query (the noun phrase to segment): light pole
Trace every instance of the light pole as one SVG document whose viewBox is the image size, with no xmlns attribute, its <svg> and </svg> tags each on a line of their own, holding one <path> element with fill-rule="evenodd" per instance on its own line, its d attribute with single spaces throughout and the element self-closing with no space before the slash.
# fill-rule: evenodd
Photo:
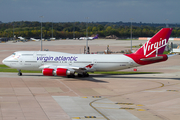
<svg viewBox="0 0 180 120">
<path fill-rule="evenodd" d="M 86 54 L 88 54 L 88 21 L 89 17 L 86 17 L 87 21 L 86 26 Z"/>
<path fill-rule="evenodd" d="M 53 38 L 53 21 L 52 23 L 52 40 Z"/>
<path fill-rule="evenodd" d="M 75 39 L 75 22 L 74 20 L 73 27 L 73 39 Z"/>
<path fill-rule="evenodd" d="M 14 21 L 13 23 L 13 42 L 14 40 Z"/>
<path fill-rule="evenodd" d="M 166 19 L 166 28 L 170 27 L 168 25 L 168 19 Z"/>
<path fill-rule="evenodd" d="M 131 17 L 131 54 L 132 52 L 132 21 L 133 19 Z"/>
<path fill-rule="evenodd" d="M 42 18 L 45 16 L 40 16 L 41 20 L 41 52 L 42 50 Z"/>
</svg>

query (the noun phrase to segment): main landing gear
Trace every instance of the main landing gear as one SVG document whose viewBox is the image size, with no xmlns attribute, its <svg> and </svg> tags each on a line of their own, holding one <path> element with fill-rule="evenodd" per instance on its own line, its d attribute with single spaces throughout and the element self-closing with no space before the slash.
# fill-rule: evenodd
<svg viewBox="0 0 180 120">
<path fill-rule="evenodd" d="M 22 74 L 21 70 L 18 70 L 18 76 L 22 76 Z"/>
<path fill-rule="evenodd" d="M 79 73 L 78 72 L 78 77 L 89 77 L 89 74 L 86 72 L 85 72 L 81 74 Z"/>
<path fill-rule="evenodd" d="M 89 77 L 89 74 L 86 72 L 82 73 L 78 73 L 77 76 L 80 77 Z M 66 76 L 69 78 L 75 78 L 75 74 L 71 74 L 71 75 Z"/>
<path fill-rule="evenodd" d="M 66 76 L 69 78 L 75 78 L 75 75 L 73 74 L 71 75 Z"/>
</svg>

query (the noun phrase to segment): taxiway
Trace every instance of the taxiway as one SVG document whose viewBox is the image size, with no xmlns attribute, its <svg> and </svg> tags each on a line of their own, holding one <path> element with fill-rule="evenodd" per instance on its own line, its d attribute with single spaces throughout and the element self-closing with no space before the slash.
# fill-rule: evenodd
<svg viewBox="0 0 180 120">
<path fill-rule="evenodd" d="M 170 57 L 166 62 L 163 62 L 136 68 L 140 71 L 161 72 L 161 74 L 144 74 L 122 75 L 98 75 L 92 74 L 87 78 L 77 78 L 51 77 L 43 76 L 42 74 L 28 73 L 23 73 L 23 76 L 17 76 L 17 73 L 0 73 L 0 120 L 75 120 L 79 119 L 102 120 L 168 120 L 175 120 L 180 118 L 180 63 L 179 65 L 180 55 Z M 49 41 L 43 42 L 44 48 L 48 50 L 75 53 L 81 53 L 84 47 L 85 41 L 62 40 L 60 41 Z M 15 51 L 26 50 L 39 50 L 40 42 L 14 43 L 7 42 L 9 43 L 0 43 L 0 61 Z M 107 45 L 110 45 L 110 49 L 113 51 L 120 51 L 128 48 L 130 41 L 102 40 L 96 40 L 88 42 L 93 51 L 100 51 L 105 50 Z M 133 41 L 133 45 L 137 45 L 141 42 L 146 42 L 144 41 Z M 129 69 L 126 71 L 131 71 L 134 69 Z"/>
</svg>

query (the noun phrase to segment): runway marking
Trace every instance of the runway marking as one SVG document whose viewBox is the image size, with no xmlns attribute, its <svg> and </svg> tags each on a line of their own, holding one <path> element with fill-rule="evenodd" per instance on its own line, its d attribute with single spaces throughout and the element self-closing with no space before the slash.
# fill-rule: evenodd
<svg viewBox="0 0 180 120">
<path fill-rule="evenodd" d="M 95 107 L 91 104 L 99 100 L 105 99 L 107 98 L 100 98 L 102 99 L 97 99 L 89 103 L 90 106 L 100 114 L 106 119 L 109 120 L 111 120 L 107 117 Z"/>
<path fill-rule="evenodd" d="M 74 117 L 71 119 L 82 119 L 79 117 Z"/>
<path fill-rule="evenodd" d="M 147 111 L 145 109 L 141 109 L 133 108 L 124 107 L 118 108 L 113 108 L 101 107 L 97 107 L 95 108 L 104 109 L 119 109 L 132 110 L 143 111 Z"/>
<path fill-rule="evenodd" d="M 116 95 L 108 97 L 97 99 L 89 103 L 90 106 L 105 118 L 105 119 L 109 120 L 111 120 L 107 117 L 97 109 L 99 107 L 94 107 L 92 104 L 96 102 L 101 100 L 110 98 L 117 97 L 130 94 L 144 91 L 149 90 L 151 90 L 164 87 L 164 84 L 160 82 L 154 81 L 149 81 L 151 82 L 155 82 L 161 84 L 161 86 L 156 87 L 142 90 L 132 92 L 128 93 L 125 93 L 120 95 Z M 136 111 L 142 111 L 145 109 L 139 109 Z M 162 116 L 158 116 L 160 118 L 164 118 Z"/>
<path fill-rule="evenodd" d="M 137 111 L 147 111 L 144 109 L 137 109 Z"/>
<path fill-rule="evenodd" d="M 73 92 L 74 93 L 79 97 L 80 95 L 74 91 L 64 83 L 60 80 L 59 79 L 55 79 L 62 84 L 69 89 L 69 92 Z"/>
<path fill-rule="evenodd" d="M 87 97 L 81 97 L 84 98 L 89 98 Z"/>
<path fill-rule="evenodd" d="M 114 104 L 127 105 L 134 105 L 134 103 L 103 103 L 97 102 L 93 104 Z M 143 106 L 145 105 L 139 104 L 135 105 L 138 106 Z"/>
<path fill-rule="evenodd" d="M 135 105 L 132 103 L 115 103 L 115 104 L 128 105 Z"/>
<path fill-rule="evenodd" d="M 178 92 L 178 90 L 168 90 L 166 91 L 174 92 Z"/>
<path fill-rule="evenodd" d="M 164 84 L 160 82 L 154 81 L 150 81 L 153 82 L 161 84 L 161 86 L 153 88 L 147 89 L 145 90 L 150 90 L 158 88 L 164 87 Z"/>
<path fill-rule="evenodd" d="M 132 110 L 136 109 L 134 108 L 133 108 L 121 107 L 122 108 L 118 108 L 121 109 Z"/>
<path fill-rule="evenodd" d="M 96 116 L 85 116 L 85 118 L 96 118 Z"/>
<path fill-rule="evenodd" d="M 116 104 L 114 103 L 107 103 L 96 102 L 96 103 L 93 104 Z"/>
<path fill-rule="evenodd" d="M 97 107 L 95 108 L 104 109 L 121 109 L 119 108 L 113 108 L 101 107 Z"/>
<path fill-rule="evenodd" d="M 103 117 L 90 116 L 85 116 L 83 117 L 72 117 L 73 120 L 76 119 L 74 120 L 79 119 L 87 119 L 85 120 L 89 119 L 93 119 L 91 118 L 98 119 L 103 119 Z"/>
<path fill-rule="evenodd" d="M 143 106 L 145 105 L 137 104 L 139 105 L 135 105 L 138 106 Z"/>
<path fill-rule="evenodd" d="M 92 96 L 92 98 L 101 98 L 101 96 Z"/>
</svg>

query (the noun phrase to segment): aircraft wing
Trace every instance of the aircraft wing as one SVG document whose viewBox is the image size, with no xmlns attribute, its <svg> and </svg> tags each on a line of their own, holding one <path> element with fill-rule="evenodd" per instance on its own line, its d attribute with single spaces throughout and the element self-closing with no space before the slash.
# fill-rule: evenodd
<svg viewBox="0 0 180 120">
<path fill-rule="evenodd" d="M 43 65 L 39 67 L 40 69 L 49 68 L 53 69 L 62 68 L 66 69 L 73 70 L 76 72 L 81 72 L 91 69 L 93 69 L 93 64 L 90 64 L 84 67 L 72 66 L 62 66 L 48 65 Z"/>
</svg>

